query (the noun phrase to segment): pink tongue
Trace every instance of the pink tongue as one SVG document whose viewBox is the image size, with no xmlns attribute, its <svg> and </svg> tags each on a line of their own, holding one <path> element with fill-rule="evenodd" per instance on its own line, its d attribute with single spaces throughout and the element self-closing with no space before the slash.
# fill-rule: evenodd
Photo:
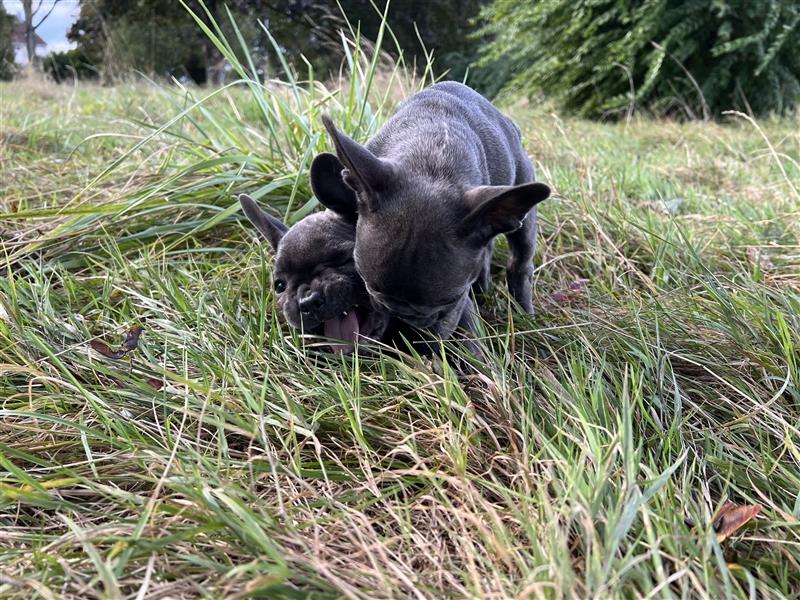
<svg viewBox="0 0 800 600">
<path fill-rule="evenodd" d="M 349 310 L 347 315 L 329 320 L 324 322 L 324 335 L 328 338 L 342 340 L 350 343 L 345 344 L 331 344 L 333 352 L 348 352 L 352 351 L 359 333 L 359 321 L 355 310 Z"/>
</svg>

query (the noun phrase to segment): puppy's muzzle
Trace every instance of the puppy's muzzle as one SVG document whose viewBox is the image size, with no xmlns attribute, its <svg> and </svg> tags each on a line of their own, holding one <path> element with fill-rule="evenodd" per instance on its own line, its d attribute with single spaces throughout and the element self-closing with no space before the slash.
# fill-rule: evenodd
<svg viewBox="0 0 800 600">
<path fill-rule="evenodd" d="M 311 316 L 316 316 L 316 315 L 324 303 L 324 297 L 317 291 L 309 290 L 298 299 L 298 306 L 302 315 L 306 317 Z"/>
<path fill-rule="evenodd" d="M 435 307 L 430 307 L 413 304 L 404 301 L 370 289 L 370 293 L 374 302 L 382 309 L 391 313 L 403 321 L 415 327 L 423 329 L 429 328 L 445 319 L 458 301 L 441 306 Z"/>
<path fill-rule="evenodd" d="M 405 315 L 396 312 L 398 318 L 408 324 L 421 329 L 428 329 L 443 319 L 446 315 L 446 313 L 442 314 L 437 312 L 436 314 L 429 316 Z"/>
</svg>

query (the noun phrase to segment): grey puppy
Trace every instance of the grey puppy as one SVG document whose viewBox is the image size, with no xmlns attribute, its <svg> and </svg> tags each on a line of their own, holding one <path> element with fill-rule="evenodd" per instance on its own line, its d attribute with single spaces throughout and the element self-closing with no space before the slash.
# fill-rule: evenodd
<svg viewBox="0 0 800 600">
<path fill-rule="evenodd" d="M 312 162 L 311 180 L 322 203 L 341 214 L 357 214 L 355 264 L 375 305 L 410 324 L 427 330 L 445 339 L 458 327 L 472 330 L 474 309 L 469 290 L 486 291 L 490 282 L 490 261 L 495 236 L 506 234 L 510 253 L 506 279 L 511 294 L 526 312 L 532 313 L 532 276 L 537 227 L 535 206 L 551 195 L 548 186 L 534 182 L 534 169 L 522 145 L 520 129 L 477 92 L 459 83 L 445 81 L 408 98 L 382 128 L 365 146 L 338 131 L 328 117 L 322 119 L 333 141 L 337 156 L 323 153 Z"/>
<path fill-rule="evenodd" d="M 307 333 L 323 335 L 344 342 L 331 345 L 334 351 L 352 351 L 357 338 L 381 339 L 390 319 L 385 312 L 374 308 L 371 304 L 362 279 L 356 271 L 353 254 L 355 239 L 355 213 L 347 213 L 346 207 L 339 207 L 339 211 L 327 210 L 309 215 L 290 228 L 261 209 L 250 196 L 243 194 L 238 197 L 245 214 L 266 239 L 276 254 L 273 281 L 277 302 L 290 326 L 301 329 Z M 335 204 L 335 196 L 328 194 L 329 201 Z M 334 166 L 340 170 L 344 167 L 339 164 Z"/>
</svg>

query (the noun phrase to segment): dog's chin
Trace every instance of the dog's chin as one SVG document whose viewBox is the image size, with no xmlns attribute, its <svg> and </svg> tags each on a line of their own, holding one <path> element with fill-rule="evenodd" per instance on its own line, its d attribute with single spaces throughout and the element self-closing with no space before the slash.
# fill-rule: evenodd
<svg viewBox="0 0 800 600">
<path fill-rule="evenodd" d="M 441 317 L 437 313 L 429 316 L 399 316 L 400 319 L 407 324 L 419 329 L 430 329 L 435 325 L 441 321 Z"/>
<path fill-rule="evenodd" d="M 382 307 L 397 318 L 407 324 L 418 329 L 429 330 L 433 331 L 440 325 L 454 316 L 453 312 L 457 305 L 452 304 L 430 309 L 425 311 L 410 310 L 406 307 L 378 302 Z"/>
</svg>

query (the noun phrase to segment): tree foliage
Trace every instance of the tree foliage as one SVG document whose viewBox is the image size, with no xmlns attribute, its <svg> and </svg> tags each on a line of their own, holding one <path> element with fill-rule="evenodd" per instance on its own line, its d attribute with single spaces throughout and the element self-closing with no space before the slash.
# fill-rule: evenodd
<svg viewBox="0 0 800 600">
<path fill-rule="evenodd" d="M 422 50 L 433 51 L 437 74 L 447 72 L 448 78 L 460 80 L 466 76 L 472 64 L 477 58 L 480 44 L 469 36 L 469 31 L 484 2 L 479 0 L 391 0 L 388 5 L 387 20 L 399 48 L 392 48 L 393 44 L 388 44 L 385 49 L 393 54 L 399 49 L 410 64 L 414 62 L 425 64 L 426 60 Z M 381 16 L 372 4 L 381 8 L 386 0 L 340 0 L 341 9 L 351 23 L 360 25 L 361 33 L 369 39 L 374 39 L 381 24 Z M 335 0 L 330 3 L 334 11 L 337 4 Z"/>
<path fill-rule="evenodd" d="M 189 77 L 200 83 L 213 76 L 222 58 L 186 8 L 177 0 L 90 0 L 81 2 L 80 15 L 69 31 L 68 38 L 76 43 L 80 55 L 107 78 L 126 73 L 133 69 L 151 75 Z M 186 5 L 208 24 L 212 19 L 227 28 L 226 35 L 235 40 L 227 14 L 228 9 L 238 24 L 247 44 L 254 43 L 257 27 L 255 11 L 259 3 L 254 0 L 238 0 L 223 2 L 209 0 L 205 2 L 206 11 L 199 1 L 187 0 Z"/>
<path fill-rule="evenodd" d="M 83 0 L 80 15 L 68 36 L 77 43 L 79 53 L 99 70 L 112 76 L 133 69 L 156 75 L 189 75 L 197 82 L 204 82 L 208 71 L 221 58 L 186 9 L 177 0 Z M 350 25 L 366 39 L 374 40 L 381 25 L 381 13 L 375 8 L 384 5 L 382 0 L 271 0 L 185 0 L 190 9 L 210 23 L 204 5 L 214 21 L 222 26 L 225 36 L 237 47 L 237 38 L 227 14 L 229 8 L 251 54 L 262 61 L 260 67 L 273 77 L 280 65 L 268 65 L 272 45 L 261 27 L 262 22 L 281 47 L 282 53 L 298 71 L 304 72 L 309 62 L 322 77 L 339 68 L 343 57 L 339 30 L 349 31 Z M 425 49 L 434 51 L 438 72 L 450 71 L 451 78 L 462 79 L 477 56 L 479 43 L 466 37 L 472 19 L 480 10 L 481 0 L 443 0 L 432 3 L 427 0 L 396 0 L 388 5 L 388 22 L 395 37 L 382 48 L 396 55 L 402 53 L 408 63 L 426 64 Z"/>
<path fill-rule="evenodd" d="M 14 59 L 14 52 L 12 35 L 16 20 L 12 15 L 8 14 L 1 1 L 0 4 L 0 80 L 10 79 L 15 70 Z"/>
<path fill-rule="evenodd" d="M 619 115 L 633 107 L 647 107 L 660 114 L 681 112 L 689 116 L 713 116 L 727 109 L 738 109 L 762 115 L 772 112 L 784 113 L 792 109 L 800 96 L 800 3 L 781 0 L 544 0 L 536 2 L 513 0 L 494 0 L 480 12 L 486 24 L 480 34 L 490 39 L 482 49 L 482 65 L 503 64 L 509 73 L 503 87 L 532 94 L 542 91 L 558 99 L 564 108 L 584 116 L 597 117 Z"/>
</svg>

